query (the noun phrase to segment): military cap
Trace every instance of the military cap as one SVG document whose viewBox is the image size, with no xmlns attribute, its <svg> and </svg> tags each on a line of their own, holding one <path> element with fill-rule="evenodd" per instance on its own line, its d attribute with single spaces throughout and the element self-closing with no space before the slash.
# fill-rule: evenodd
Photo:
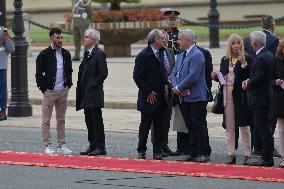
<svg viewBox="0 0 284 189">
<path fill-rule="evenodd" d="M 176 16 L 180 15 L 180 12 L 175 10 L 168 10 L 164 12 L 164 15 L 169 16 Z"/>
</svg>

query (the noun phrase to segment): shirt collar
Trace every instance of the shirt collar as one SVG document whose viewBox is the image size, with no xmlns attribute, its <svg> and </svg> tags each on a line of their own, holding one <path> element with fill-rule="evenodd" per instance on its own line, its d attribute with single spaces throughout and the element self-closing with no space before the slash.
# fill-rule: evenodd
<svg viewBox="0 0 284 189">
<path fill-rule="evenodd" d="M 270 33 L 271 35 L 272 33 L 272 32 L 266 29 L 263 29 L 263 31 L 266 31 Z"/>
<path fill-rule="evenodd" d="M 91 54 L 96 45 L 92 46 L 91 48 L 87 49 L 85 49 L 89 52 L 89 56 Z"/>
<path fill-rule="evenodd" d="M 52 49 L 58 51 L 56 52 L 61 52 L 61 48 L 57 49 L 54 48 L 52 43 L 51 46 Z"/>
<path fill-rule="evenodd" d="M 195 45 L 193 45 L 187 49 L 186 50 L 186 55 L 190 52 Z"/>
<path fill-rule="evenodd" d="M 262 49 L 264 49 L 264 47 L 260 48 L 260 49 L 256 51 L 256 55 L 259 54 Z"/>
<path fill-rule="evenodd" d="M 154 54 L 156 55 L 159 49 L 155 49 L 152 45 L 150 45 Z"/>
</svg>

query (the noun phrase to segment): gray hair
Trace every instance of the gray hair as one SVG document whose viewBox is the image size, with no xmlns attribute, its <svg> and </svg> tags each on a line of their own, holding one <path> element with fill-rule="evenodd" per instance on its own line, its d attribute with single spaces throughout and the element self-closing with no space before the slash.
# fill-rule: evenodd
<svg viewBox="0 0 284 189">
<path fill-rule="evenodd" d="M 266 44 L 266 34 L 264 32 L 260 31 L 254 31 L 250 33 L 250 38 L 252 42 L 256 42 L 258 44 L 262 46 L 265 46 Z"/>
<path fill-rule="evenodd" d="M 85 35 L 88 35 L 95 39 L 96 39 L 96 44 L 98 44 L 100 40 L 100 32 L 94 29 L 90 28 L 85 31 Z"/>
<path fill-rule="evenodd" d="M 274 24 L 275 26 L 275 21 L 273 17 L 269 15 L 265 15 L 262 17 L 261 24 L 262 28 L 265 29 L 270 29 Z"/>
<path fill-rule="evenodd" d="M 165 40 L 168 41 L 169 40 L 169 36 L 167 32 L 168 31 L 162 30 L 161 30 L 165 37 Z"/>
<path fill-rule="evenodd" d="M 181 34 L 185 35 L 186 38 L 193 41 L 194 43 L 196 41 L 196 37 L 194 32 L 190 29 L 188 29 L 180 31 L 180 35 Z"/>
<path fill-rule="evenodd" d="M 159 29 L 154 29 L 150 31 L 147 37 L 148 43 L 149 44 L 155 43 L 153 42 L 160 37 L 159 34 L 159 32 L 163 32 Z"/>
</svg>

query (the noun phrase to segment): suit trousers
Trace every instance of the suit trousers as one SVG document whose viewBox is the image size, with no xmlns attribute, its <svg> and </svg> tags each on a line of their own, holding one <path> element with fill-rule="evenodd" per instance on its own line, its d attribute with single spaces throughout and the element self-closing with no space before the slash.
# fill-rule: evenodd
<svg viewBox="0 0 284 189">
<path fill-rule="evenodd" d="M 273 155 L 274 143 L 272 135 L 271 126 L 269 118 L 269 108 L 265 107 L 261 107 L 263 108 L 252 108 L 253 115 L 254 129 L 254 136 L 257 136 L 261 140 L 263 153 L 262 154 L 261 158 L 268 161 L 273 160 Z"/>
<path fill-rule="evenodd" d="M 88 131 L 88 139 L 90 146 L 88 146 L 92 149 L 96 149 L 105 150 L 105 137 L 104 126 L 103 121 L 101 108 L 87 108 L 85 109 L 84 110 L 85 117 L 85 121 Z"/>
<path fill-rule="evenodd" d="M 141 152 L 146 152 L 147 148 L 146 146 L 147 144 L 147 140 L 150 128 L 152 123 L 153 123 L 153 129 L 154 133 L 153 142 L 153 153 L 161 153 L 162 141 L 164 135 L 165 130 L 164 127 L 165 127 L 168 116 L 167 115 L 168 111 L 166 106 L 160 105 L 160 107 L 155 112 L 151 113 L 149 113 L 141 112 L 141 122 L 139 128 L 139 138 L 137 151 L 140 153 Z"/>
<path fill-rule="evenodd" d="M 188 129 L 189 143 L 189 154 L 193 157 L 203 156 L 207 156 L 208 154 L 209 145 L 209 141 L 207 125 L 206 118 L 207 112 L 206 108 L 207 102 L 200 101 L 198 102 L 182 102 L 180 105 L 181 112 L 183 116 L 186 125 Z"/>
<path fill-rule="evenodd" d="M 49 90 L 43 93 L 42 112 L 42 130 L 43 144 L 46 146 L 50 144 L 51 144 L 50 124 L 53 108 L 55 105 L 56 117 L 56 127 L 57 133 L 58 147 L 62 146 L 65 142 L 65 116 L 67 108 L 67 100 L 69 88 L 65 88 L 65 89 L 61 91 Z"/>
</svg>

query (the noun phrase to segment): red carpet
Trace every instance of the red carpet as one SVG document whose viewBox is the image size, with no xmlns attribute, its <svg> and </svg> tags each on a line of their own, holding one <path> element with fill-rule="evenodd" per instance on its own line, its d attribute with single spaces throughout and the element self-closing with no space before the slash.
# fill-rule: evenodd
<svg viewBox="0 0 284 189">
<path fill-rule="evenodd" d="M 236 165 L 234 166 L 230 165 L 207 163 L 205 164 L 201 163 L 166 161 L 139 160 L 135 159 L 122 158 L 100 157 L 81 156 L 71 155 L 66 156 L 62 155 L 49 155 L 38 153 L 15 152 L 9 151 L 0 151 L 0 164 L 22 165 L 29 166 L 51 167 L 60 168 L 67 168 L 91 170 L 118 171 L 142 173 L 176 175 L 185 176 L 208 177 L 216 178 L 235 179 L 276 182 L 284 182 L 284 169 L 276 168 L 272 168 L 252 167 Z"/>
</svg>

